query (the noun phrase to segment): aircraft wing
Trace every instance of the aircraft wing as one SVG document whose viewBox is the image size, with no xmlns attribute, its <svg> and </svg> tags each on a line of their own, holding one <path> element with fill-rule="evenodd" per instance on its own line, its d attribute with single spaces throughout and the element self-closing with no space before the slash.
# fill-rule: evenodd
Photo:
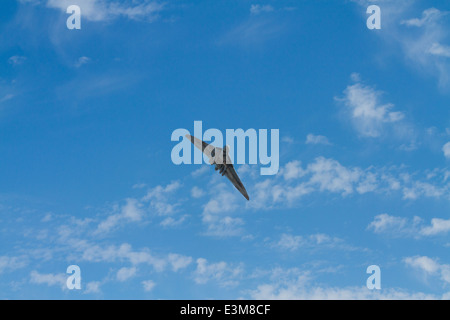
<svg viewBox="0 0 450 320">
<path fill-rule="evenodd" d="M 240 193 L 248 200 L 249 200 L 249 197 L 245 188 L 238 176 L 235 170 L 233 165 L 229 164 L 231 165 L 227 165 L 227 168 L 225 172 L 225 176 L 229 179 Z"/>
<path fill-rule="evenodd" d="M 215 151 L 215 149 L 219 149 L 221 148 L 217 148 L 212 145 L 205 142 L 199 139 L 188 134 L 184 136 L 189 139 L 194 145 L 196 147 L 209 157 L 211 165 L 214 161 Z"/>
<path fill-rule="evenodd" d="M 188 134 L 187 133 L 185 137 L 189 139 L 194 145 L 196 147 L 209 157 L 210 164 L 218 163 L 221 167 L 226 166 L 226 169 L 222 175 L 225 175 L 233 184 L 240 193 L 249 201 L 249 197 L 246 190 L 236 172 L 229 156 L 228 155 L 229 148 L 226 145 L 225 152 L 226 158 L 223 164 L 223 148 L 218 148 L 199 139 Z M 216 160 L 220 160 L 220 162 L 216 162 Z M 217 169 L 217 164 L 216 165 L 216 171 Z"/>
</svg>

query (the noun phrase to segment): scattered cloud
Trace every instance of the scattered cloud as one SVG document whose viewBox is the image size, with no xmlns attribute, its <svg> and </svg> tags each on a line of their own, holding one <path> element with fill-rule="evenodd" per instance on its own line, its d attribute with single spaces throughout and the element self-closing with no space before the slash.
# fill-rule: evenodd
<svg viewBox="0 0 450 320">
<path fill-rule="evenodd" d="M 285 180 L 297 179 L 301 177 L 306 174 L 306 170 L 304 170 L 301 166 L 301 162 L 298 160 L 294 160 L 289 162 L 284 166 L 284 167 L 280 173 L 281 174 L 282 174 Z"/>
<path fill-rule="evenodd" d="M 45 284 L 48 286 L 58 286 L 62 289 L 66 289 L 67 287 L 66 283 L 67 279 L 67 275 L 65 274 L 54 274 L 50 273 L 46 274 L 42 274 L 34 270 L 30 273 L 30 283 L 35 284 Z"/>
<path fill-rule="evenodd" d="M 11 56 L 8 60 L 8 63 L 15 66 L 23 64 L 25 62 L 27 58 L 25 56 L 13 55 L 15 56 Z"/>
<path fill-rule="evenodd" d="M 292 283 L 285 285 L 270 284 L 260 285 L 250 293 L 250 298 L 258 300 L 434 300 L 442 298 L 434 295 L 422 293 L 409 292 L 405 290 L 398 289 L 368 290 L 367 287 L 318 287 L 305 287 L 301 284 Z"/>
<path fill-rule="evenodd" d="M 192 257 L 185 256 L 177 254 L 169 254 L 168 256 L 168 260 L 172 267 L 172 270 L 175 272 L 179 271 L 178 270 L 186 268 L 187 266 L 191 264 L 192 260 Z"/>
<path fill-rule="evenodd" d="M 14 257 L 3 255 L 5 256 L 0 256 L 0 275 L 4 272 L 10 271 L 14 271 L 21 268 L 25 267 L 27 263 L 26 260 L 28 260 L 24 257 L 18 257 L 12 256 Z"/>
<path fill-rule="evenodd" d="M 123 282 L 127 280 L 136 275 L 137 268 L 136 267 L 132 267 L 126 268 L 128 267 L 124 267 L 120 269 L 119 269 L 116 275 L 117 280 L 121 282 Z"/>
<path fill-rule="evenodd" d="M 305 236 L 288 234 L 284 233 L 281 236 L 278 242 L 275 243 L 274 246 L 283 250 L 294 251 L 301 249 L 316 249 L 323 248 L 332 249 L 351 250 L 355 250 L 355 248 L 349 245 L 345 244 L 344 240 L 336 237 L 332 237 L 328 235 L 320 233 Z"/>
<path fill-rule="evenodd" d="M 412 237 L 416 238 L 429 236 L 433 236 L 450 232 L 450 220 L 448 220 L 437 218 L 431 218 L 431 225 L 424 224 L 424 220 L 416 215 L 411 219 L 404 217 L 391 216 L 385 213 L 376 216 L 372 222 L 368 225 L 367 229 L 379 234 L 387 234 L 396 237 Z"/>
<path fill-rule="evenodd" d="M 75 67 L 78 68 L 85 64 L 89 63 L 92 60 L 88 57 L 84 56 L 81 57 L 80 56 L 75 64 Z"/>
<path fill-rule="evenodd" d="M 434 23 L 448 13 L 442 12 L 439 10 L 435 8 L 430 8 L 425 10 L 422 13 L 422 17 L 420 18 L 414 18 L 406 20 L 401 21 L 401 24 L 408 26 L 421 27 L 425 25 Z"/>
<path fill-rule="evenodd" d="M 274 9 L 271 5 L 264 5 L 256 4 L 252 4 L 250 8 L 250 13 L 254 15 L 256 15 L 267 12 L 271 12 L 275 10 Z"/>
<path fill-rule="evenodd" d="M 431 54 L 438 56 L 447 57 L 445 58 L 450 58 L 450 46 L 440 45 L 442 44 L 437 43 L 433 43 L 429 49 L 428 52 Z"/>
<path fill-rule="evenodd" d="M 393 288 L 384 288 L 381 290 L 370 290 L 365 286 L 332 287 L 317 285 L 313 280 L 313 276 L 310 271 L 296 268 L 287 269 L 277 268 L 272 271 L 268 282 L 257 285 L 256 288 L 247 292 L 250 299 L 261 300 L 398 300 L 435 299 L 444 298 L 433 295 L 421 293 L 409 292 L 405 290 Z"/>
<path fill-rule="evenodd" d="M 202 215 L 202 221 L 207 227 L 206 235 L 218 237 L 222 237 L 237 236 L 241 235 L 243 231 L 242 227 L 244 223 L 243 219 L 230 216 L 239 208 L 238 201 L 238 196 L 242 196 L 235 192 L 231 192 L 230 186 L 222 182 L 216 182 L 218 179 L 214 179 L 209 190 L 210 197 L 207 203 L 204 205 Z"/>
<path fill-rule="evenodd" d="M 186 214 L 184 215 L 183 215 L 177 219 L 176 219 L 172 217 L 168 217 L 161 221 L 160 224 L 161 226 L 166 227 L 174 227 L 182 225 L 186 220 L 188 217 L 188 215 Z"/>
<path fill-rule="evenodd" d="M 444 156 L 448 159 L 450 159 L 450 142 L 447 142 L 442 148 L 442 150 L 444 154 Z"/>
<path fill-rule="evenodd" d="M 213 281 L 217 282 L 220 286 L 225 287 L 234 286 L 238 284 L 238 281 L 243 272 L 243 266 L 240 264 L 236 266 L 225 263 L 227 262 L 209 263 L 205 258 L 200 258 L 196 260 L 197 267 L 194 273 L 194 281 L 198 284 L 205 284 L 209 282 Z"/>
<path fill-rule="evenodd" d="M 358 82 L 348 86 L 344 91 L 344 96 L 341 98 L 336 98 L 336 100 L 343 102 L 347 108 L 346 112 L 347 112 L 355 128 L 360 135 L 366 137 L 378 137 L 382 135 L 383 131 L 388 124 L 392 124 L 398 122 L 404 118 L 404 113 L 397 111 L 391 111 L 395 106 L 391 103 L 382 103 L 381 100 L 382 92 L 378 91 L 371 87 Z"/>
<path fill-rule="evenodd" d="M 101 292 L 100 287 L 102 283 L 99 281 L 91 281 L 86 284 L 86 288 L 83 293 L 88 294 L 97 294 Z"/>
<path fill-rule="evenodd" d="M 378 167 L 371 166 L 367 168 L 345 166 L 335 159 L 322 157 L 318 157 L 305 166 L 298 160 L 292 161 L 281 167 L 279 172 L 276 176 L 254 181 L 253 187 L 249 191 L 253 201 L 247 204 L 247 208 L 268 210 L 278 206 L 292 207 L 301 199 L 307 195 L 324 192 L 334 193 L 345 197 L 354 194 L 366 194 L 370 193 L 391 195 L 397 193 L 405 200 L 416 200 L 420 198 L 450 199 L 450 187 L 445 178 L 448 174 L 446 169 L 439 169 L 433 170 L 433 174 L 416 172 L 410 174 L 404 166 Z"/>
<path fill-rule="evenodd" d="M 315 135 L 310 133 L 309 135 L 308 133 L 305 143 L 308 144 L 318 144 L 329 145 L 331 144 L 326 136 L 319 135 Z"/>
<path fill-rule="evenodd" d="M 404 263 L 409 266 L 423 273 L 423 275 L 427 277 L 430 276 L 438 276 L 447 286 L 450 282 L 450 265 L 446 264 L 440 264 L 437 259 L 430 258 L 426 256 L 415 256 L 413 257 L 408 257 L 403 259 Z"/>
<path fill-rule="evenodd" d="M 177 207 L 180 205 L 179 203 L 169 200 L 169 198 L 175 191 L 181 187 L 181 183 L 179 181 L 175 181 L 164 187 L 159 185 L 149 190 L 146 195 L 141 200 L 145 202 L 150 202 L 150 206 L 155 210 L 158 215 L 170 215 L 176 212 Z"/>
<path fill-rule="evenodd" d="M 150 280 L 144 280 L 146 281 L 142 281 L 142 286 L 143 284 L 144 291 L 148 292 L 152 291 L 156 284 L 154 281 Z"/>
<path fill-rule="evenodd" d="M 151 22 L 157 19 L 160 13 L 164 8 L 164 4 L 156 1 L 140 0 L 136 0 L 131 2 L 127 2 L 99 0 L 46 0 L 46 7 L 59 9 L 66 13 L 67 8 L 71 5 L 78 5 L 82 10 L 83 19 L 84 18 L 91 21 L 106 21 L 115 19 L 119 17 L 124 17 L 133 20 L 142 20 Z"/>
<path fill-rule="evenodd" d="M 118 210 L 116 205 L 113 209 L 113 211 L 120 211 L 109 216 L 103 221 L 99 223 L 97 228 L 96 233 L 104 233 L 108 232 L 114 228 L 119 224 L 123 222 L 136 222 L 141 220 L 143 215 L 142 204 L 136 199 L 128 198 L 130 199 L 126 199 L 126 204 Z"/>
<path fill-rule="evenodd" d="M 14 98 L 15 95 L 13 94 L 8 94 L 4 95 L 1 99 L 0 97 L 0 103 L 2 103 L 6 101 L 11 100 L 13 98 Z"/>
<path fill-rule="evenodd" d="M 200 198 L 205 195 L 205 192 L 200 188 L 196 186 L 194 186 L 191 190 L 191 194 L 193 198 Z"/>
</svg>

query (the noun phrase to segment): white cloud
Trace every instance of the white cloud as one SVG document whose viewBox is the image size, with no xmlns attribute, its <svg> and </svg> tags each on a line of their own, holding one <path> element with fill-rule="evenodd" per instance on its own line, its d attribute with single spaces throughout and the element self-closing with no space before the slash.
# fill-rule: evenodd
<svg viewBox="0 0 450 320">
<path fill-rule="evenodd" d="M 272 39 L 276 39 L 284 30 L 285 26 L 277 21 L 277 20 L 270 17 L 266 14 L 260 14 L 269 12 L 269 6 L 265 10 L 261 5 L 253 8 L 253 13 L 251 13 L 249 18 L 238 25 L 222 36 L 216 43 L 219 45 L 238 45 L 248 47 L 264 44 L 263 43 Z"/>
<path fill-rule="evenodd" d="M 211 281 L 215 281 L 221 286 L 227 287 L 228 286 L 234 286 L 238 284 L 238 280 L 243 272 L 243 266 L 241 265 L 234 266 L 222 261 L 217 263 L 208 263 L 207 259 L 201 258 L 196 259 L 197 267 L 194 273 L 194 281 L 198 284 L 204 284 Z"/>
<path fill-rule="evenodd" d="M 356 84 L 350 85 L 344 90 L 344 98 L 337 98 L 338 101 L 342 101 L 348 109 L 347 110 L 355 128 L 361 136 L 368 137 L 378 137 L 382 134 L 386 124 L 398 122 L 404 118 L 403 112 L 391 111 L 395 105 L 388 103 L 384 104 L 380 102 L 382 93 L 373 88 L 356 82 Z"/>
<path fill-rule="evenodd" d="M 180 218 L 176 219 L 172 217 L 168 217 L 161 221 L 160 224 L 161 226 L 166 227 L 174 227 L 182 225 L 188 216 L 189 215 L 182 215 Z"/>
<path fill-rule="evenodd" d="M 389 32 L 378 34 L 384 38 L 386 44 L 390 46 L 400 46 L 407 65 L 414 68 L 419 72 L 427 76 L 431 75 L 437 77 L 440 88 L 448 88 L 450 81 L 450 65 L 449 60 L 441 59 L 447 57 L 448 51 L 448 47 L 445 43 L 450 35 L 450 30 L 447 19 L 442 18 L 448 15 L 448 11 L 441 11 L 435 8 L 431 8 L 424 10 L 420 18 L 413 18 L 405 19 L 405 15 L 415 9 L 413 1 L 404 1 L 400 6 L 397 1 L 391 1 L 383 5 L 383 11 L 389 13 L 383 15 L 383 23 L 389 25 Z"/>
<path fill-rule="evenodd" d="M 387 214 L 380 214 L 375 217 L 373 221 L 369 225 L 367 229 L 372 230 L 376 233 L 381 233 L 389 231 L 393 231 L 396 233 L 400 231 L 404 231 L 405 227 L 407 226 L 408 220 L 405 218 L 391 216 Z"/>
<path fill-rule="evenodd" d="M 439 56 L 450 58 L 450 46 L 440 45 L 442 44 L 437 43 L 433 43 L 431 47 L 430 47 L 428 51 L 429 53 L 434 55 Z"/>
<path fill-rule="evenodd" d="M 132 221 L 140 221 L 142 218 L 143 213 L 141 209 L 140 210 L 141 204 L 135 199 L 130 198 L 126 199 L 126 205 L 122 207 L 122 215 L 126 218 Z"/>
<path fill-rule="evenodd" d="M 200 198 L 205 195 L 205 192 L 200 188 L 196 186 L 195 186 L 191 189 L 191 193 L 192 197 L 196 198 Z"/>
<path fill-rule="evenodd" d="M 135 184 L 131 187 L 134 189 L 141 189 L 146 187 L 148 185 L 144 183 L 138 183 L 136 184 Z"/>
<path fill-rule="evenodd" d="M 121 267 L 123 268 L 119 269 L 116 275 L 117 280 L 121 282 L 123 282 L 127 280 L 136 275 L 137 268 L 135 267 L 126 268 L 128 267 Z"/>
<path fill-rule="evenodd" d="M 408 187 L 403 187 L 403 199 L 410 199 L 414 200 L 421 196 L 439 198 L 444 195 L 448 193 L 448 189 L 446 186 L 440 187 L 442 186 L 437 186 L 427 182 L 415 181 Z"/>
<path fill-rule="evenodd" d="M 101 291 L 100 289 L 101 283 L 100 281 L 91 281 L 86 284 L 86 288 L 84 291 L 85 294 L 89 294 L 94 293 L 94 294 L 102 292 Z"/>
<path fill-rule="evenodd" d="M 27 264 L 26 262 L 26 258 L 24 257 L 12 257 L 8 256 L 4 255 L 6 256 L 0 256 L 0 274 L 6 271 L 14 271 L 18 269 L 22 268 Z"/>
<path fill-rule="evenodd" d="M 283 136 L 281 140 L 283 142 L 290 144 L 294 143 L 295 141 L 292 137 L 288 136 Z"/>
<path fill-rule="evenodd" d="M 355 72 L 351 73 L 350 77 L 352 81 L 356 82 L 360 82 L 361 80 L 361 75 L 359 74 L 360 73 Z"/>
<path fill-rule="evenodd" d="M 81 253 L 81 259 L 86 261 L 95 262 L 113 262 L 125 260 L 129 261 L 132 265 L 145 264 L 152 265 L 156 272 L 160 272 L 164 270 L 167 264 L 167 259 L 153 256 L 147 248 L 140 251 L 136 251 L 132 249 L 131 245 L 125 243 L 119 246 L 114 246 L 114 245 L 103 247 L 81 242 L 74 243 L 74 248 Z"/>
<path fill-rule="evenodd" d="M 169 254 L 168 256 L 168 260 L 172 267 L 173 272 L 177 272 L 178 270 L 186 268 L 192 261 L 192 257 L 185 256 L 177 254 Z"/>
<path fill-rule="evenodd" d="M 385 213 L 376 216 L 372 222 L 368 225 L 367 229 L 379 234 L 387 234 L 396 237 L 412 237 L 417 238 L 427 236 L 433 236 L 450 232 L 450 219 L 446 220 L 438 218 L 431 218 L 431 225 L 425 225 L 424 220 L 417 216 L 410 219 L 403 217 L 392 216 Z"/>
<path fill-rule="evenodd" d="M 8 59 L 8 63 L 12 65 L 18 65 L 23 64 L 26 60 L 27 58 L 23 56 L 15 55 L 13 56 L 12 56 Z"/>
<path fill-rule="evenodd" d="M 335 160 L 318 157 L 314 163 L 308 165 L 307 170 L 312 174 L 309 180 L 309 184 L 316 185 L 319 187 L 320 191 L 327 191 L 341 193 L 345 195 L 352 193 L 354 188 L 354 184 L 360 179 L 362 171 L 357 168 L 348 169 Z"/>
<path fill-rule="evenodd" d="M 296 268 L 285 269 L 281 268 L 276 268 L 270 272 L 269 281 L 258 285 L 252 290 L 248 290 L 247 293 L 251 299 L 260 300 L 375 300 L 386 299 L 399 300 L 411 300 L 434 299 L 441 298 L 436 296 L 422 293 L 410 292 L 401 289 L 387 288 L 380 290 L 370 290 L 365 286 L 330 287 L 321 285 L 316 285 L 313 281 L 313 276 L 310 271 Z M 266 273 L 264 278 L 267 279 Z"/>
<path fill-rule="evenodd" d="M 442 148 L 442 150 L 444 154 L 444 156 L 448 159 L 450 159 L 450 142 L 447 142 Z"/>
<path fill-rule="evenodd" d="M 301 161 L 295 160 L 287 163 L 284 167 L 280 173 L 282 174 L 285 180 L 296 179 L 300 178 L 301 177 L 306 174 L 306 171 L 302 169 L 301 165 Z"/>
<path fill-rule="evenodd" d="M 401 24 L 407 25 L 408 26 L 421 27 L 428 24 L 433 23 L 439 19 L 447 13 L 443 12 L 442 12 L 435 8 L 430 8 L 423 11 L 422 16 L 419 20 L 419 18 L 414 18 L 406 20 L 401 21 Z"/>
<path fill-rule="evenodd" d="M 114 19 L 120 17 L 125 17 L 134 20 L 140 20 L 153 21 L 158 18 L 159 13 L 163 10 L 164 5 L 155 1 L 141 0 L 135 0 L 132 2 L 125 3 L 113 0 L 51 0 L 47 0 L 46 5 L 51 8 L 61 9 L 65 13 L 67 9 L 70 5 L 78 5 L 81 9 L 82 17 L 91 21 L 105 21 Z"/>
<path fill-rule="evenodd" d="M 450 232 L 450 219 L 448 220 L 441 219 L 437 218 L 433 218 L 432 220 L 431 218 L 431 226 L 423 227 L 420 232 L 423 235 L 434 235 L 442 233 L 446 233 Z"/>
<path fill-rule="evenodd" d="M 330 143 L 327 137 L 325 136 L 319 135 L 315 135 L 310 133 L 309 135 L 308 133 L 305 143 L 308 144 L 317 144 L 330 145 Z"/>
<path fill-rule="evenodd" d="M 137 222 L 142 220 L 143 212 L 141 208 L 142 204 L 136 199 L 128 198 L 125 205 L 121 207 L 119 212 L 111 215 L 107 217 L 104 221 L 100 222 L 95 233 L 103 233 L 108 232 L 118 225 L 119 223 L 126 222 Z M 117 212 L 117 209 L 113 210 Z"/>
<path fill-rule="evenodd" d="M 62 288 L 63 289 L 67 288 L 66 282 L 67 280 L 67 275 L 63 274 L 42 274 L 34 270 L 30 272 L 30 282 L 34 284 L 45 284 L 49 286 L 58 286 Z"/>
<path fill-rule="evenodd" d="M 2 103 L 11 99 L 16 95 L 13 94 L 7 94 L 5 95 L 0 99 L 0 103 Z"/>
<path fill-rule="evenodd" d="M 89 63 L 92 60 L 89 57 L 83 56 L 79 58 L 75 64 L 75 67 L 78 68 L 85 64 Z"/>
<path fill-rule="evenodd" d="M 142 286 L 143 284 L 144 291 L 148 292 L 152 291 L 156 284 L 154 281 L 150 280 L 144 280 L 146 281 L 142 281 Z"/>
<path fill-rule="evenodd" d="M 279 241 L 274 246 L 284 250 L 295 251 L 301 248 L 309 248 L 313 249 L 322 248 L 332 248 L 346 250 L 354 250 L 355 248 L 345 244 L 343 240 L 336 237 L 332 237 L 328 235 L 320 233 L 304 236 L 288 234 L 284 233 L 281 236 Z"/>
<path fill-rule="evenodd" d="M 258 15 L 258 14 L 270 12 L 274 11 L 274 8 L 270 5 L 264 5 L 256 4 L 252 4 L 250 8 L 250 13 L 254 15 Z"/>
<path fill-rule="evenodd" d="M 157 214 L 162 215 L 170 215 L 176 212 L 177 207 L 180 205 L 178 202 L 170 200 L 169 197 L 174 194 L 175 191 L 181 187 L 181 183 L 178 181 L 174 181 L 164 187 L 159 185 L 149 190 L 145 196 L 141 200 L 145 202 L 150 201 L 150 206 L 155 210 Z"/>
<path fill-rule="evenodd" d="M 412 257 L 408 257 L 403 259 L 404 263 L 413 268 L 417 270 L 422 272 L 426 276 L 439 276 L 442 281 L 446 284 L 450 284 L 450 265 L 446 264 L 441 264 L 435 259 L 430 258 L 426 256 L 416 256 Z"/>
<path fill-rule="evenodd" d="M 302 285 L 293 283 L 285 286 L 271 284 L 259 285 L 256 290 L 251 291 L 250 295 L 252 299 L 261 300 L 434 300 L 440 298 L 433 295 L 422 293 L 412 293 L 405 290 L 393 289 L 373 290 L 369 290 L 365 287 L 310 287 L 306 288 Z"/>
<path fill-rule="evenodd" d="M 192 172 L 191 175 L 194 177 L 198 177 L 203 175 L 207 172 L 210 171 L 210 167 L 205 165 L 201 165 L 203 166 L 199 166 L 201 167 L 197 169 Z"/>
<path fill-rule="evenodd" d="M 237 236 L 242 234 L 244 222 L 241 218 L 232 217 L 230 214 L 234 213 L 239 208 L 238 201 L 238 197 L 243 197 L 235 190 L 228 191 L 231 185 L 228 185 L 223 182 L 216 182 L 218 179 L 214 179 L 209 189 L 211 197 L 204 206 L 202 214 L 202 221 L 207 227 L 206 235 L 220 237 Z"/>
<path fill-rule="evenodd" d="M 252 201 L 245 204 L 247 208 L 268 210 L 278 206 L 294 206 L 301 199 L 307 195 L 322 192 L 329 192 L 347 196 L 353 194 L 366 194 L 370 193 L 391 195 L 395 192 L 405 200 L 415 200 L 423 197 L 439 199 L 450 199 L 450 186 L 446 182 L 446 169 L 435 169 L 436 173 L 430 176 L 427 172 L 410 174 L 405 171 L 406 167 L 402 166 L 380 167 L 379 168 L 371 166 L 367 168 L 344 166 L 338 161 L 331 158 L 318 157 L 304 167 L 298 160 L 291 161 L 280 168 L 280 172 L 275 176 L 255 181 L 249 191 Z M 216 203 L 217 210 L 220 210 L 220 204 Z"/>
</svg>

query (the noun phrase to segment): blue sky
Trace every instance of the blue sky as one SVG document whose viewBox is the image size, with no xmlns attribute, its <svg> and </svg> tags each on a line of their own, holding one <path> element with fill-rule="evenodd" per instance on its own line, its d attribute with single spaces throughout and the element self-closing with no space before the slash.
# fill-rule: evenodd
<svg viewBox="0 0 450 320">
<path fill-rule="evenodd" d="M 450 295 L 450 212 L 450 4 L 439 1 L 365 1 L 197 1 L 7 0 L 0 3 L 0 299 L 333 299 L 448 299 Z M 173 165 L 169 154 L 176 143 L 169 138 L 176 128 L 192 130 L 196 120 L 203 121 L 203 129 L 280 129 L 280 170 L 276 176 L 260 176 L 260 165 L 235 166 L 250 196 L 249 203 L 209 165 Z M 81 290 L 66 289 L 67 266 L 76 264 L 81 268 Z M 381 30 L 368 30 L 366 8 L 373 3 L 381 8 Z M 74 4 L 81 7 L 81 30 L 68 30 L 66 7 Z M 366 267 L 377 264 L 381 270 L 381 290 L 368 290 Z"/>
</svg>

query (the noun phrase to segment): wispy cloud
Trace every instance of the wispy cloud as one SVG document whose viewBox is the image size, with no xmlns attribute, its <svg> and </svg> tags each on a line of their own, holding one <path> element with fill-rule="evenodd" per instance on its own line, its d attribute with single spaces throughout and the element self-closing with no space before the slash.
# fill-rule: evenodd
<svg viewBox="0 0 450 320">
<path fill-rule="evenodd" d="M 450 58 L 450 46 L 442 45 L 438 43 L 433 43 L 429 49 L 428 51 L 429 53 L 434 55 L 439 56 Z"/>
<path fill-rule="evenodd" d="M 274 11 L 274 8 L 270 5 L 264 5 L 256 4 L 252 4 L 250 8 L 250 13 L 256 15 L 266 12 L 270 12 Z"/>
<path fill-rule="evenodd" d="M 420 18 L 414 18 L 400 21 L 402 22 L 400 23 L 408 26 L 421 27 L 425 25 L 434 23 L 448 13 L 446 12 L 442 12 L 439 10 L 435 8 L 431 8 L 424 10 L 422 13 L 422 17 Z"/>
<path fill-rule="evenodd" d="M 67 287 L 66 285 L 67 275 L 60 273 L 62 274 L 51 274 L 53 273 L 43 274 L 38 272 L 34 270 L 30 273 L 30 283 L 35 284 L 45 284 L 48 286 L 58 286 L 62 289 L 66 289 Z"/>
<path fill-rule="evenodd" d="M 243 271 L 243 267 L 241 264 L 237 265 L 232 265 L 228 263 L 224 262 L 210 263 L 204 258 L 200 258 L 196 260 L 197 267 L 194 273 L 194 279 L 196 283 L 201 284 L 205 284 L 209 282 L 213 281 L 224 287 L 234 286 L 238 284 L 238 280 L 242 275 Z"/>
<path fill-rule="evenodd" d="M 127 222 L 136 222 L 141 220 L 143 215 L 142 205 L 137 199 L 133 199 L 129 198 L 130 199 L 126 199 L 126 204 L 119 209 L 118 210 L 117 205 L 113 210 L 118 212 L 108 216 L 105 220 L 99 223 L 97 228 L 96 233 L 103 233 L 108 232 L 114 228 L 120 223 Z"/>
<path fill-rule="evenodd" d="M 417 238 L 429 236 L 433 236 L 446 234 L 450 232 L 450 220 L 447 220 L 439 218 L 431 218 L 431 225 L 426 225 L 423 219 L 417 216 L 411 218 L 392 216 L 385 213 L 376 216 L 372 222 L 368 225 L 367 229 L 379 234 L 386 234 L 395 237 L 412 237 Z"/>
<path fill-rule="evenodd" d="M 177 209 L 180 204 L 176 202 L 169 200 L 169 197 L 174 194 L 175 191 L 181 187 L 181 183 L 179 181 L 175 181 L 164 187 L 159 185 L 149 190 L 146 195 L 141 200 L 145 202 L 150 202 L 150 206 L 155 210 L 157 214 L 162 215 L 169 215 L 174 213 Z"/>
<path fill-rule="evenodd" d="M 448 89 L 450 84 L 450 62 L 448 59 L 448 38 L 450 34 L 449 22 L 448 18 L 450 16 L 448 11 L 443 11 L 433 7 L 424 10 L 419 17 L 411 17 L 409 12 L 418 11 L 414 1 L 398 1 L 388 0 L 383 2 L 382 6 L 383 14 L 383 24 L 389 27 L 389 32 L 382 32 L 377 34 L 385 41 L 385 45 L 391 47 L 401 47 L 400 51 L 408 65 L 426 76 L 432 75 L 438 79 L 439 86 L 444 89 Z M 362 5 L 367 7 L 368 1 L 357 1 Z"/>
<path fill-rule="evenodd" d="M 280 249 L 285 250 L 292 251 L 296 251 L 300 249 L 326 249 L 349 250 L 355 250 L 356 248 L 346 244 L 344 240 L 337 237 L 333 237 L 326 234 L 320 233 L 310 235 L 306 236 L 283 233 L 280 238 L 273 246 Z"/>
<path fill-rule="evenodd" d="M 304 165 L 298 160 L 294 160 L 281 167 L 279 174 L 274 177 L 255 181 L 253 187 L 250 191 L 253 201 L 247 204 L 247 208 L 262 209 L 272 209 L 278 205 L 290 206 L 295 205 L 299 200 L 308 195 L 325 192 L 338 194 L 344 197 L 354 194 L 365 194 L 369 193 L 380 194 L 398 194 L 403 200 L 414 200 L 424 197 L 438 199 L 448 199 L 450 195 L 449 186 L 445 179 L 446 169 L 438 169 L 432 175 L 428 172 L 418 172 L 410 173 L 400 166 L 394 167 L 370 167 L 366 168 L 347 166 L 332 158 L 318 157 L 308 164 Z"/>
<path fill-rule="evenodd" d="M 444 156 L 448 159 L 450 159 L 450 142 L 447 142 L 442 148 L 442 150 L 444 154 Z"/>
<path fill-rule="evenodd" d="M 23 64 L 27 59 L 25 56 L 13 55 L 15 56 L 11 56 L 8 60 L 8 63 L 15 66 Z"/>
<path fill-rule="evenodd" d="M 27 265 L 27 261 L 26 257 L 22 257 L 10 256 L 3 255 L 5 256 L 0 256 L 0 275 L 4 272 L 10 271 L 14 271 L 21 268 L 25 267 Z"/>
<path fill-rule="evenodd" d="M 331 144 L 326 136 L 320 135 L 315 135 L 311 133 L 307 135 L 305 143 L 308 144 L 316 144 L 329 145 Z"/>
<path fill-rule="evenodd" d="M 375 89 L 360 82 L 348 86 L 344 91 L 344 96 L 342 97 L 336 98 L 336 100 L 342 102 L 347 108 L 346 112 L 358 133 L 364 137 L 378 137 L 382 135 L 386 127 L 400 121 L 404 118 L 404 113 L 399 111 L 393 111 L 394 107 L 392 103 L 385 103 L 381 102 L 382 92 Z"/>
<path fill-rule="evenodd" d="M 163 10 L 164 4 L 156 1 L 140 0 L 123 2 L 119 1 L 93 0 L 46 0 L 46 6 L 50 8 L 60 9 L 65 13 L 67 9 L 70 5 L 77 5 L 81 8 L 82 17 L 92 21 L 105 21 L 114 19 L 119 17 L 123 17 L 134 20 L 138 20 L 153 21 L 159 17 L 159 13 Z"/>
<path fill-rule="evenodd" d="M 146 281 L 142 281 L 142 286 L 143 284 L 144 291 L 148 292 L 152 291 L 156 284 L 154 281 L 150 280 L 144 280 Z"/>
<path fill-rule="evenodd" d="M 136 275 L 137 269 L 136 267 L 121 267 L 117 272 L 116 277 L 118 281 L 123 282 L 131 278 Z"/>
<path fill-rule="evenodd" d="M 385 300 L 438 299 L 443 297 L 417 292 L 410 292 L 406 290 L 394 288 L 383 288 L 383 290 L 369 290 L 364 286 L 357 286 L 335 287 L 320 285 L 316 284 L 313 280 L 315 276 L 309 271 L 295 268 L 287 269 L 282 269 L 278 268 L 273 271 L 269 281 L 257 285 L 255 289 L 248 290 L 248 295 L 251 299 L 262 300 L 364 300 Z"/>
<path fill-rule="evenodd" d="M 412 257 L 408 257 L 403 259 L 404 263 L 409 266 L 423 273 L 426 277 L 431 276 L 436 276 L 440 278 L 443 282 L 443 284 L 450 284 L 450 264 L 442 264 L 436 259 L 431 258 L 426 256 L 414 256 Z"/>
<path fill-rule="evenodd" d="M 85 64 L 89 63 L 92 60 L 89 57 L 83 56 L 79 58 L 75 64 L 75 67 L 78 68 Z"/>
</svg>

